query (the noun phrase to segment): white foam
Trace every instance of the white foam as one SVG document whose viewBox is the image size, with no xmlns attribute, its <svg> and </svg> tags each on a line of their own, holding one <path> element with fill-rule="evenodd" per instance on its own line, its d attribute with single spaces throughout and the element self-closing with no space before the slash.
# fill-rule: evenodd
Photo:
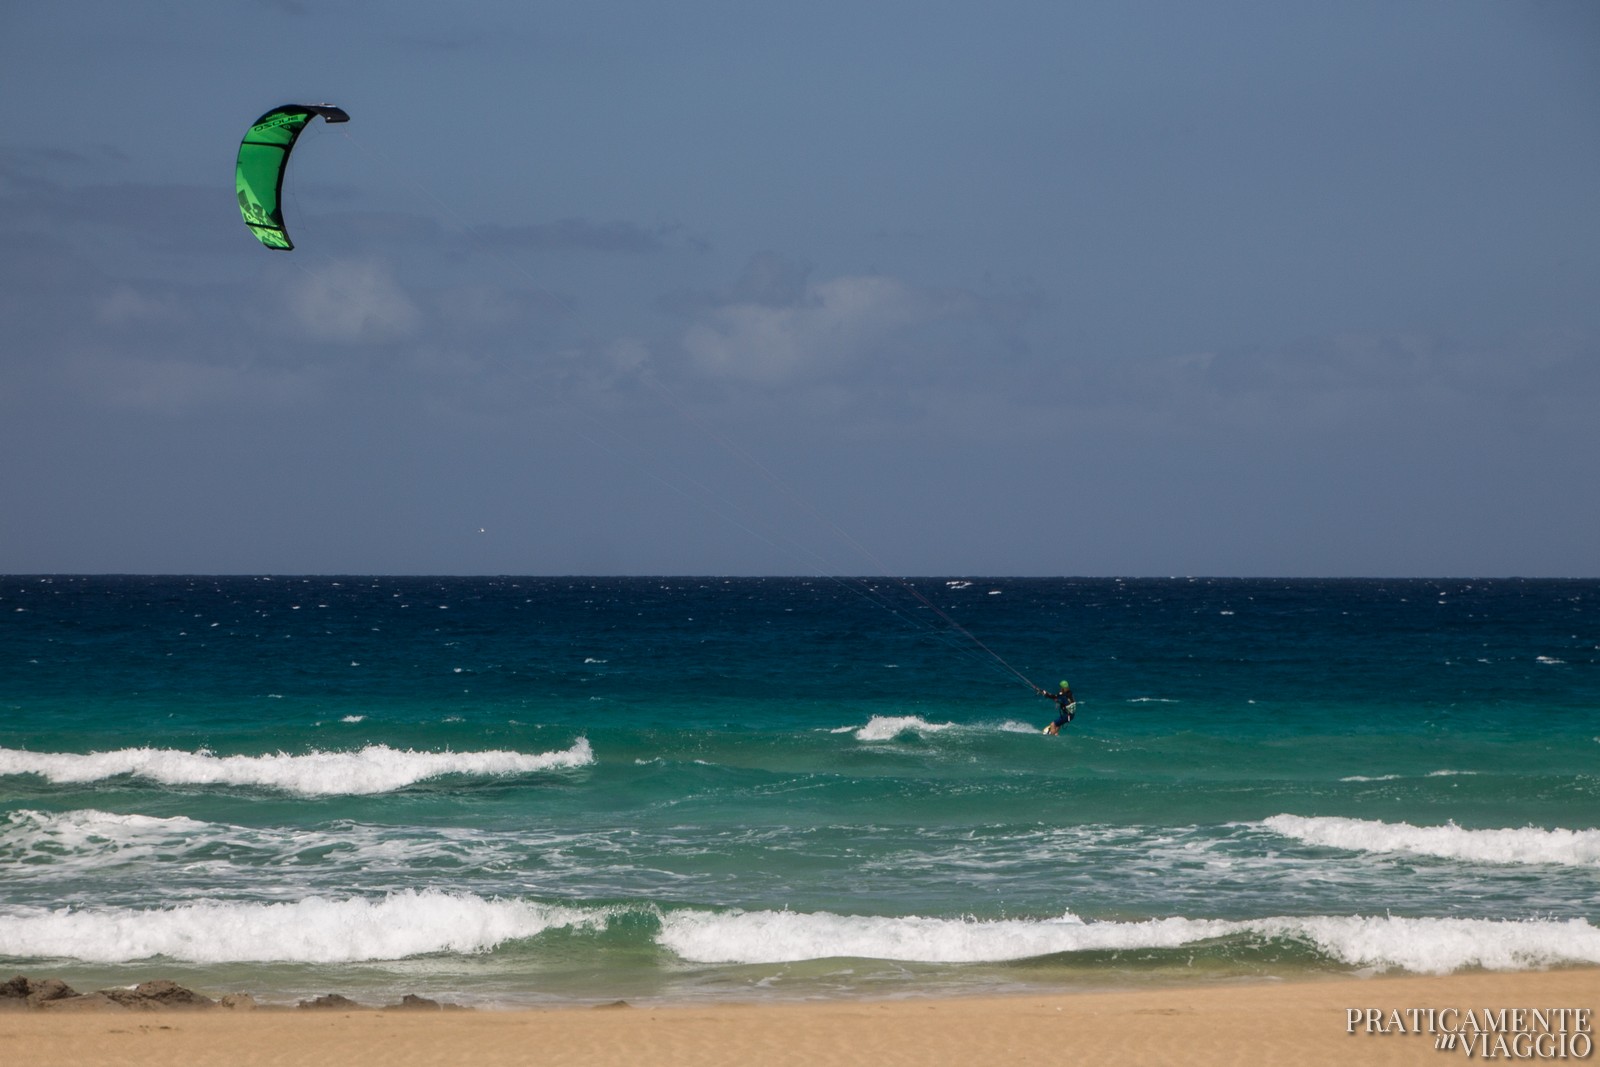
<svg viewBox="0 0 1600 1067">
<path fill-rule="evenodd" d="M 852 734 L 858 741 L 879 742 L 891 741 L 907 733 L 927 736 L 945 734 L 964 736 L 997 733 L 1037 734 L 1038 726 L 1016 720 L 991 720 L 972 723 L 930 722 L 918 716 L 873 716 L 865 726 L 845 726 L 830 728 L 827 732 L 835 734 Z"/>
<path fill-rule="evenodd" d="M 891 740 L 903 733 L 933 734 L 952 729 L 957 724 L 951 723 L 931 723 L 917 716 L 873 716 L 865 726 L 854 729 L 854 736 L 861 741 L 884 741 Z"/>
<path fill-rule="evenodd" d="M 737 912 L 723 913 L 685 912 L 666 914 L 657 941 L 688 961 L 699 963 L 773 963 L 841 957 L 857 957 L 933 963 L 1000 962 L 1060 953 L 1181 947 L 1221 937 L 1238 936 L 1306 941 L 1328 956 L 1356 966 L 1439 974 L 1471 966 L 1498 969 L 1527 969 L 1562 963 L 1600 963 L 1600 929 L 1580 919 L 1559 921 L 1341 916 L 1280 917 L 1246 920 L 1167 918 L 1133 922 L 1082 922 L 1070 914 L 1054 920 L 991 920 L 856 916 L 817 913 Z"/>
<path fill-rule="evenodd" d="M 1260 919 L 1247 924 L 1253 932 L 1270 937 L 1288 937 L 1312 942 L 1325 953 L 1347 963 L 1382 970 L 1397 968 L 1420 974 L 1444 974 L 1467 967 L 1501 970 L 1535 969 L 1560 964 L 1600 964 L 1600 929 L 1579 918 L 1565 921 L 1384 917 L 1325 917 Z"/>
<path fill-rule="evenodd" d="M 280 900 L 313 893 L 348 893 L 354 885 L 377 890 L 413 886 L 418 869 L 491 872 L 516 870 L 534 854 L 547 869 L 582 875 L 594 870 L 563 852 L 577 841 L 603 840 L 605 835 L 572 835 L 552 830 L 522 829 L 505 832 L 461 827 L 420 828 L 339 821 L 321 827 L 285 826 L 253 827 L 189 819 L 117 815 L 90 809 L 53 814 L 23 809 L 0 816 L 0 884 L 33 887 L 29 901 L 40 905 L 54 900 L 53 887 L 67 886 L 77 893 L 85 876 L 98 885 L 115 884 L 120 903 L 132 907 L 212 899 L 222 886 L 255 887 L 269 899 Z M 271 870 L 300 870 L 302 877 L 289 882 L 270 876 Z M 307 855 L 316 855 L 314 869 L 300 867 Z"/>
<path fill-rule="evenodd" d="M 383 793 L 443 775 L 499 776 L 586 766 L 595 761 L 588 739 L 579 738 L 569 749 L 542 753 L 524 753 L 496 750 L 476 752 L 423 752 L 373 745 L 354 752 L 315 751 L 297 755 L 281 753 L 258 756 L 218 756 L 206 751 L 190 752 L 169 749 L 137 748 L 85 754 L 33 752 L 0 748 L 0 775 L 35 774 L 57 783 L 83 783 L 124 775 L 149 779 L 167 785 L 237 785 L 270 788 L 301 795 L 353 795 Z"/>
<path fill-rule="evenodd" d="M 1230 932 L 1236 925 L 1217 920 L 1161 919 L 1138 923 L 1085 923 L 1069 913 L 1055 920 L 989 920 L 859 916 L 781 911 L 717 913 L 679 912 L 666 915 L 657 941 L 683 958 L 696 963 L 772 963 L 836 957 L 855 957 L 937 963 L 956 963 L 1015 960 L 1062 952 L 1143 947 L 1173 947 Z"/>
<path fill-rule="evenodd" d="M 116 909 L 91 910 L 12 908 L 0 911 L 0 956 L 73 959 L 107 964 L 159 957 L 195 963 L 256 962 L 344 963 L 368 960 L 392 960 L 433 952 L 480 953 L 507 941 L 529 938 L 554 927 L 604 927 L 609 913 L 602 909 L 580 909 L 427 890 L 396 892 L 379 899 L 353 898 L 338 900 L 315 897 L 287 903 L 199 903 L 158 910 Z"/>
<path fill-rule="evenodd" d="M 162 818 L 135 814 L 115 814 L 91 809 L 54 814 L 19 808 L 0 817 L 0 858 L 21 857 L 36 851 L 49 852 L 53 858 L 80 854 L 96 859 L 110 852 L 158 850 L 177 840 L 188 840 L 214 829 L 211 824 L 180 816 Z"/>
<path fill-rule="evenodd" d="M 1398 852 L 1493 864 L 1548 864 L 1578 867 L 1600 867 L 1600 828 L 1587 830 L 1523 828 L 1468 830 L 1451 823 L 1441 826 L 1420 827 L 1409 824 L 1336 817 L 1304 817 L 1280 813 L 1263 821 L 1266 828 L 1312 845 L 1362 852 Z"/>
</svg>

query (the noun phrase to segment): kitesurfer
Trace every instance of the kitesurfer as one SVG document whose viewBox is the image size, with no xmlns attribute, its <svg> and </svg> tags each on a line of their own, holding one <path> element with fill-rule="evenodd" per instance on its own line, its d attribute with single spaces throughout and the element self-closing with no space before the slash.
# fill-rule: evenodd
<svg viewBox="0 0 1600 1067">
<path fill-rule="evenodd" d="M 1076 700 L 1068 681 L 1064 680 L 1060 682 L 1059 690 L 1053 693 L 1043 689 L 1036 689 L 1037 694 L 1054 700 L 1058 708 L 1058 715 L 1055 721 L 1043 729 L 1044 734 L 1057 735 L 1063 725 L 1070 723 L 1074 719 L 1076 708 Z"/>
</svg>

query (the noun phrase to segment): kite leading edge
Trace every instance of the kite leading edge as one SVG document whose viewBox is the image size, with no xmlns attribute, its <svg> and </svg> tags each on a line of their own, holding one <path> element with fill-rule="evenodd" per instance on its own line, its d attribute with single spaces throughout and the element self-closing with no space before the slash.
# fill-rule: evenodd
<svg viewBox="0 0 1600 1067">
<path fill-rule="evenodd" d="M 328 123 L 349 122 L 349 115 L 340 108 L 325 104 L 290 104 L 275 108 L 260 117 L 250 128 L 240 145 L 236 169 L 236 187 L 240 211 L 245 223 L 262 244 L 271 249 L 290 250 L 294 247 L 287 234 L 281 208 L 281 191 L 289 157 L 298 136 L 307 123 L 319 115 Z"/>
</svg>

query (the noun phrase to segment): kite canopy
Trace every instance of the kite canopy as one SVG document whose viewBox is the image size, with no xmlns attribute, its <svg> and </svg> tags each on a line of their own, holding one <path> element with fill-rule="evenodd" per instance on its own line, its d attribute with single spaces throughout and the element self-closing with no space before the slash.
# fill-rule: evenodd
<svg viewBox="0 0 1600 1067">
<path fill-rule="evenodd" d="M 236 170 L 236 186 L 239 205 L 244 222 L 258 239 L 269 249 L 289 250 L 294 247 L 287 234 L 281 209 L 281 190 L 289 156 L 297 138 L 306 124 L 319 115 L 328 123 L 349 122 L 349 115 L 338 107 L 324 104 L 291 104 L 278 107 L 261 116 L 248 131 L 239 148 Z"/>
</svg>

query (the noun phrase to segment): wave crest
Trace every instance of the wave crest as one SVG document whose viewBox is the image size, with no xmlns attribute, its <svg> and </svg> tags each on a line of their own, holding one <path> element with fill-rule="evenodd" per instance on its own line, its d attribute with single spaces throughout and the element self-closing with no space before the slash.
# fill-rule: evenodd
<svg viewBox="0 0 1600 1067">
<path fill-rule="evenodd" d="M 388 792 L 443 775 L 501 776 L 585 766 L 595 761 L 587 738 L 579 738 L 569 749 L 542 753 L 523 753 L 499 750 L 475 752 L 432 752 L 394 749 L 377 744 L 352 752 L 314 751 L 310 753 L 219 756 L 205 751 L 191 752 L 143 747 L 85 754 L 33 752 L 0 748 L 0 775 L 36 774 L 58 784 L 85 783 L 125 775 L 152 780 L 165 785 L 232 785 L 268 788 L 305 796 L 362 795 Z"/>
<path fill-rule="evenodd" d="M 656 944 L 692 964 L 770 964 L 845 957 L 951 964 L 1010 961 L 1064 953 L 1178 948 L 1221 939 L 1303 942 L 1344 965 L 1438 975 L 1467 967 L 1514 971 L 1564 964 L 1600 964 L 1600 929 L 1586 921 L 1340 916 L 1275 917 L 1241 920 L 1175 918 L 1086 922 L 1069 913 L 1053 919 L 989 920 L 839 915 L 825 912 L 661 910 L 651 905 L 559 905 L 430 890 L 402 890 L 377 899 L 313 897 L 293 902 L 204 902 L 152 910 L 121 908 L 85 910 L 14 907 L 0 910 L 0 957 L 66 959 L 115 964 L 158 957 L 194 963 L 263 962 L 344 963 L 401 959 L 438 952 L 477 954 L 554 929 L 605 933 L 615 920 L 643 919 Z"/>
<path fill-rule="evenodd" d="M 116 963 L 159 957 L 194 963 L 253 962 L 343 963 L 399 959 L 434 952 L 480 953 L 508 940 L 527 939 L 553 927 L 604 926 L 606 912 L 427 890 L 397 892 L 380 899 L 353 898 L 338 901 L 319 897 L 280 903 L 197 903 L 162 910 L 110 909 L 92 911 L 19 909 L 0 916 L 0 956 L 75 959 L 91 962 Z"/>
<path fill-rule="evenodd" d="M 1518 865 L 1548 864 L 1579 867 L 1600 867 L 1600 830 L 1543 829 L 1535 828 L 1468 830 L 1451 823 L 1429 827 L 1341 817 L 1307 817 L 1279 814 L 1262 821 L 1265 828 L 1308 844 L 1360 852 L 1398 852 L 1483 863 Z"/>
<path fill-rule="evenodd" d="M 1175 948 L 1224 937 L 1303 941 L 1345 964 L 1380 969 L 1398 968 L 1416 973 L 1442 974 L 1466 967 L 1512 970 L 1571 963 L 1600 963 L 1600 929 L 1579 918 L 1565 921 L 1339 916 L 1277 917 L 1248 920 L 1165 918 L 1133 922 L 1084 922 L 1069 913 L 1056 920 L 992 920 L 879 917 L 766 911 L 720 913 L 683 912 L 666 915 L 657 941 L 692 963 L 776 963 L 835 957 L 872 958 L 931 963 L 997 962 L 1072 952 Z"/>
</svg>

